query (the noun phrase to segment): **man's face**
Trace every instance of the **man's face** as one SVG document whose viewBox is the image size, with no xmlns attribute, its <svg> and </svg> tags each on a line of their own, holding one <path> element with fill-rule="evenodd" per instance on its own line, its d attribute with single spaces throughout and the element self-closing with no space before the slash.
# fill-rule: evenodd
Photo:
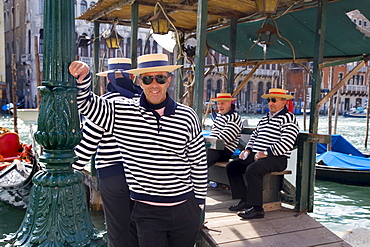
<svg viewBox="0 0 370 247">
<path fill-rule="evenodd" d="M 278 97 L 274 98 L 269 98 L 267 99 L 268 103 L 268 107 L 269 109 L 271 114 L 274 114 L 279 111 L 285 106 L 286 102 L 286 100 Z"/>
<path fill-rule="evenodd" d="M 148 102 L 152 104 L 159 104 L 163 102 L 166 98 L 167 87 L 168 88 L 170 84 L 171 78 L 167 72 L 147 72 L 149 73 L 144 73 L 139 76 L 139 80 L 141 88 L 142 88 Z M 160 78 L 159 81 L 164 83 L 162 84 L 157 81 L 156 77 Z M 152 79 L 151 83 L 149 83 L 151 79 Z"/>
<path fill-rule="evenodd" d="M 218 101 L 217 104 L 218 109 L 219 113 L 221 113 L 223 115 L 230 111 L 231 109 L 231 101 Z"/>
</svg>

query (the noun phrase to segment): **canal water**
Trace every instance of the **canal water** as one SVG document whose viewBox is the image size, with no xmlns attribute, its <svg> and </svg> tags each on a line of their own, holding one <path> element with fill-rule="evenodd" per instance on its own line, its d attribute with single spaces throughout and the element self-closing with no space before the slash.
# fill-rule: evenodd
<svg viewBox="0 0 370 247">
<path fill-rule="evenodd" d="M 339 233 L 352 229 L 360 227 L 370 229 L 370 187 L 345 185 L 337 183 L 316 180 L 314 199 L 314 212 L 309 214 L 315 219 L 334 232 Z M 345 118 L 339 115 L 337 129 L 337 133 L 343 136 L 362 152 L 368 153 L 368 149 L 364 148 L 364 140 L 366 128 L 366 119 Z M 0 202 L 0 236 L 17 230 L 23 219 L 25 212 L 24 210 L 11 207 Z M 31 143 L 30 127 L 36 132 L 36 127 L 35 123 L 19 121 L 18 123 L 19 132 L 23 141 L 26 143 Z M 91 212 L 90 215 L 95 226 L 99 230 L 104 231 L 104 220 L 102 212 Z M 13 120 L 11 116 L 0 116 L 0 126 L 7 127 L 13 130 Z M 320 115 L 319 124 L 319 133 L 326 134 L 328 129 L 327 117 Z M 249 126 L 255 127 L 262 115 L 242 115 L 242 119 L 248 119 Z M 303 129 L 303 116 L 297 116 L 301 129 Z M 211 125 L 211 120 L 207 119 L 205 125 Z M 307 128 L 309 124 L 309 120 L 307 117 Z"/>
</svg>

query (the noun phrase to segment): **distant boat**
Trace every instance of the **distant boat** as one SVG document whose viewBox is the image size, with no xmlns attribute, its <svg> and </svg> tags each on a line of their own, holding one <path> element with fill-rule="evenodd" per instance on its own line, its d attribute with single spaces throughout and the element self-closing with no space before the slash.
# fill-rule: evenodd
<svg viewBox="0 0 370 247">
<path fill-rule="evenodd" d="M 366 113 L 356 113 L 344 112 L 343 116 L 345 117 L 358 118 L 366 118 Z"/>
<path fill-rule="evenodd" d="M 17 117 L 23 120 L 24 121 L 32 121 L 36 122 L 38 118 L 39 109 L 38 108 L 32 109 L 18 109 L 17 107 Z M 12 112 L 13 114 L 13 110 L 11 110 Z"/>
<path fill-rule="evenodd" d="M 356 108 L 352 108 L 348 111 L 344 112 L 343 116 L 345 117 L 360 118 L 366 118 L 366 113 L 363 109 L 362 107 L 358 107 Z"/>
</svg>

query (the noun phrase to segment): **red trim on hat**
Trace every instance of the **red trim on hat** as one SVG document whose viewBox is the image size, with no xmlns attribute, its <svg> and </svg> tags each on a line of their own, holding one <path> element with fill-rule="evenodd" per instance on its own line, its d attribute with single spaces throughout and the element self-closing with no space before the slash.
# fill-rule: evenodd
<svg viewBox="0 0 370 247">
<path fill-rule="evenodd" d="M 276 92 L 271 92 L 268 94 L 281 94 L 288 95 L 286 93 Z"/>
<path fill-rule="evenodd" d="M 216 99 L 219 98 L 234 98 L 230 96 L 218 96 L 220 97 L 216 97 Z"/>
</svg>

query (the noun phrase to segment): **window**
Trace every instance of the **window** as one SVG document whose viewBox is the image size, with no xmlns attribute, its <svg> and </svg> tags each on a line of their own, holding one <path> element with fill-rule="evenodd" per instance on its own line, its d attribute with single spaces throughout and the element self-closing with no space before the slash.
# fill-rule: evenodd
<svg viewBox="0 0 370 247">
<path fill-rule="evenodd" d="M 142 54 L 142 39 L 139 39 L 137 42 L 137 56 L 143 55 Z"/>
<path fill-rule="evenodd" d="M 38 8 L 39 6 L 38 11 L 41 16 L 42 14 L 43 16 L 44 10 L 44 0 L 39 0 L 38 3 Z"/>
<path fill-rule="evenodd" d="M 40 34 L 39 41 L 39 54 L 43 54 L 44 47 L 43 36 L 43 29 L 40 29 L 40 31 L 39 36 Z"/>
<path fill-rule="evenodd" d="M 31 54 L 31 39 L 32 39 L 31 35 L 31 31 L 29 29 L 28 31 L 28 53 Z"/>
<path fill-rule="evenodd" d="M 77 0 L 75 0 L 74 5 L 75 17 L 77 17 Z"/>
<path fill-rule="evenodd" d="M 262 103 L 262 98 L 260 97 L 264 94 L 263 87 L 263 83 L 262 81 L 258 83 L 257 96 L 257 103 L 260 103 L 258 104 Z"/>
<path fill-rule="evenodd" d="M 359 20 L 358 23 L 359 26 L 363 25 L 362 24 L 362 20 Z"/>
<path fill-rule="evenodd" d="M 84 13 L 87 9 L 87 2 L 84 0 L 81 1 L 80 10 L 80 14 Z"/>
<path fill-rule="evenodd" d="M 152 53 L 158 53 L 158 45 L 156 41 L 154 39 L 152 49 Z"/>
<path fill-rule="evenodd" d="M 127 58 L 130 58 L 130 44 L 131 40 L 129 36 L 126 40 L 126 52 L 125 53 Z"/>
<path fill-rule="evenodd" d="M 150 43 L 151 43 L 149 39 L 147 39 L 147 40 L 144 47 L 144 54 L 150 54 Z"/>
<path fill-rule="evenodd" d="M 96 4 L 95 3 L 93 0 L 90 4 L 90 7 Z"/>
<path fill-rule="evenodd" d="M 8 12 L 4 11 L 4 23 L 7 24 L 7 13 Z M 8 30 L 7 26 L 8 25 L 4 26 L 6 32 Z"/>
<path fill-rule="evenodd" d="M 206 101 L 209 101 L 211 97 L 212 89 L 212 80 L 210 79 L 208 79 L 206 85 Z"/>
<path fill-rule="evenodd" d="M 364 21 L 363 24 L 364 27 L 368 26 L 367 25 L 367 21 Z"/>
<path fill-rule="evenodd" d="M 354 21 L 352 22 L 357 23 L 357 20 L 355 19 L 352 20 Z"/>
</svg>

